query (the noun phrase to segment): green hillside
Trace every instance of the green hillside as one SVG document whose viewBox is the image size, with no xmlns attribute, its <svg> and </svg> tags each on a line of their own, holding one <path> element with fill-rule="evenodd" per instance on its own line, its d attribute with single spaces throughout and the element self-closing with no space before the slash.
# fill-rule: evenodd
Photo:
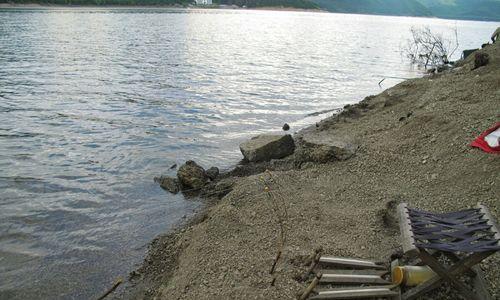
<svg viewBox="0 0 500 300">
<path fill-rule="evenodd" d="M 435 16 L 443 18 L 462 19 L 489 20 L 500 20 L 500 0 L 417 0 L 427 7 Z"/>
<path fill-rule="evenodd" d="M 392 15 L 423 16 L 434 16 L 442 18 L 461 19 L 488 20 L 500 20 L 500 0 L 312 0 L 321 8 L 332 12 L 353 13 L 369 14 Z"/>
<path fill-rule="evenodd" d="M 391 15 L 425 16 L 431 16 L 432 14 L 427 8 L 416 0 L 312 0 L 316 3 L 323 9 L 334 12 L 370 14 Z"/>
</svg>

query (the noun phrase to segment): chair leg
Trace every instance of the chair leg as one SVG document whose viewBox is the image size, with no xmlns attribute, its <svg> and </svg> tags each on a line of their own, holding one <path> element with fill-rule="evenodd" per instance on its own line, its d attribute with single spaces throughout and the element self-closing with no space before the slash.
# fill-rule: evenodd
<svg viewBox="0 0 500 300">
<path fill-rule="evenodd" d="M 434 257 L 424 250 L 422 249 L 419 254 L 420 258 L 443 279 L 447 281 L 451 284 L 454 285 L 467 300 L 482 300 L 470 291 L 471 290 L 456 278 L 461 274 L 459 273 L 455 273 L 453 274 L 448 270 L 441 265 Z M 455 265 L 461 265 L 463 262 L 459 262 Z"/>
<path fill-rule="evenodd" d="M 449 259 L 451 260 L 452 264 L 458 263 L 460 260 L 460 259 L 455 253 L 449 252 L 440 252 L 442 253 Z M 476 276 L 476 272 L 475 272 L 474 268 L 470 268 L 470 269 L 466 271 L 467 273 L 470 277 L 474 277 Z"/>
<path fill-rule="evenodd" d="M 485 252 L 477 253 L 470 255 L 446 270 L 431 256 L 428 253 L 421 249 L 419 253 L 425 253 L 432 258 L 432 261 L 436 262 L 437 265 L 444 270 L 444 276 L 435 270 L 433 266 L 429 265 L 437 274 L 442 276 L 435 276 L 427 281 L 410 290 L 406 292 L 402 295 L 402 299 L 409 300 L 415 299 L 420 296 L 430 291 L 435 289 L 441 285 L 443 278 L 452 276 L 456 276 L 468 270 L 473 266 L 480 262 L 487 257 L 494 253 L 494 251 Z M 427 259 L 423 259 L 421 255 L 421 260 L 427 263 Z M 477 299 L 474 295 L 471 299 Z"/>
<path fill-rule="evenodd" d="M 480 267 L 480 266 L 477 265 L 471 268 L 474 272 L 475 270 L 476 276 L 473 277 L 473 281 L 474 289 L 481 299 L 487 300 L 491 300 L 491 296 L 489 294 L 487 290 L 486 284 L 484 280 L 484 276 L 483 272 Z"/>
</svg>

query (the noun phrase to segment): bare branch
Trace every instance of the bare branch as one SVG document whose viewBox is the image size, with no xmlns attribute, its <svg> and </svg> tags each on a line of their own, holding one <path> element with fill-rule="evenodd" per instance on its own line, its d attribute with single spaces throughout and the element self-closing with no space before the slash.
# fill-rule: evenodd
<svg viewBox="0 0 500 300">
<path fill-rule="evenodd" d="M 411 38 L 407 40 L 406 46 L 403 47 L 402 51 L 412 64 L 420 65 L 426 67 L 431 66 L 435 67 L 447 64 L 449 63 L 449 59 L 458 47 L 458 34 L 455 26 L 455 41 L 456 47 L 450 52 L 449 50 L 452 44 L 450 40 L 446 39 L 440 34 L 432 32 L 429 27 L 410 27 Z"/>
</svg>

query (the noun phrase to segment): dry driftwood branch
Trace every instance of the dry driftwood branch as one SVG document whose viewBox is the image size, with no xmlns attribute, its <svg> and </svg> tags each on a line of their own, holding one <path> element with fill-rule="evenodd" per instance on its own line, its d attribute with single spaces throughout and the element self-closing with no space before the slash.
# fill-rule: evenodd
<svg viewBox="0 0 500 300">
<path fill-rule="evenodd" d="M 279 249 L 277 254 L 272 265 L 270 272 L 270 274 L 273 274 L 275 270 L 277 263 L 278 262 L 280 258 L 282 253 L 281 249 Z"/>
<path fill-rule="evenodd" d="M 411 27 L 410 31 L 411 35 L 411 38 L 407 40 L 405 45 L 402 50 L 403 54 L 414 64 L 420 65 L 426 68 L 429 66 L 435 66 L 433 67 L 444 65 L 449 63 L 449 59 L 458 48 L 458 34 L 456 26 L 454 32 L 454 40 L 455 48 L 451 49 L 453 42 L 449 39 L 444 38 L 441 34 L 430 31 L 432 30 L 427 26 L 422 27 Z"/>
<path fill-rule="evenodd" d="M 106 291 L 103 295 L 98 298 L 97 300 L 101 300 L 105 298 L 110 294 L 122 283 L 123 283 L 123 279 L 121 278 L 117 278 L 117 279 L 114 283 L 112 287 Z"/>
<path fill-rule="evenodd" d="M 273 214 L 276 218 L 277 223 L 279 228 L 278 245 L 278 249 L 277 254 L 273 262 L 270 272 L 270 275 L 274 273 L 277 265 L 282 255 L 283 251 L 286 241 L 286 225 L 288 218 L 287 204 L 283 196 L 281 191 L 280 186 L 274 178 L 272 174 L 269 170 L 266 170 L 265 175 L 260 178 L 264 186 L 264 191 L 272 206 Z"/>
<path fill-rule="evenodd" d="M 299 300 L 303 300 L 307 299 L 310 294 L 318 284 L 322 276 L 322 274 L 320 273 L 318 273 L 313 280 L 306 289 L 300 297 Z"/>
<path fill-rule="evenodd" d="M 310 256 L 309 255 L 305 261 L 304 266 L 309 265 L 310 265 L 311 262 L 313 262 L 318 254 L 323 252 L 323 248 L 321 246 L 315 249 L 314 250 Z"/>
<path fill-rule="evenodd" d="M 273 277 L 271 281 L 271 284 L 269 285 L 274 286 L 277 278 L 278 277 L 274 276 Z"/>
<path fill-rule="evenodd" d="M 304 275 L 301 279 L 303 280 L 301 281 L 306 281 L 307 279 L 319 262 L 321 255 L 321 251 L 317 251 L 319 252 L 315 252 L 315 255 L 309 267 Z"/>
</svg>

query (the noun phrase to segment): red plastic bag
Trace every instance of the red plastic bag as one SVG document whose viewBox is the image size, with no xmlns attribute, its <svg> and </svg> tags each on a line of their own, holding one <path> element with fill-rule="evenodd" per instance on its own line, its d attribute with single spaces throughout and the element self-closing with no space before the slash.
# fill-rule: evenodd
<svg viewBox="0 0 500 300">
<path fill-rule="evenodd" d="M 470 144 L 470 146 L 479 148 L 484 151 L 488 153 L 495 153 L 500 154 L 500 145 L 495 147 L 490 147 L 486 141 L 485 142 L 485 137 L 499 128 L 500 128 L 500 122 L 497 122 L 494 126 L 485 131 Z"/>
</svg>

